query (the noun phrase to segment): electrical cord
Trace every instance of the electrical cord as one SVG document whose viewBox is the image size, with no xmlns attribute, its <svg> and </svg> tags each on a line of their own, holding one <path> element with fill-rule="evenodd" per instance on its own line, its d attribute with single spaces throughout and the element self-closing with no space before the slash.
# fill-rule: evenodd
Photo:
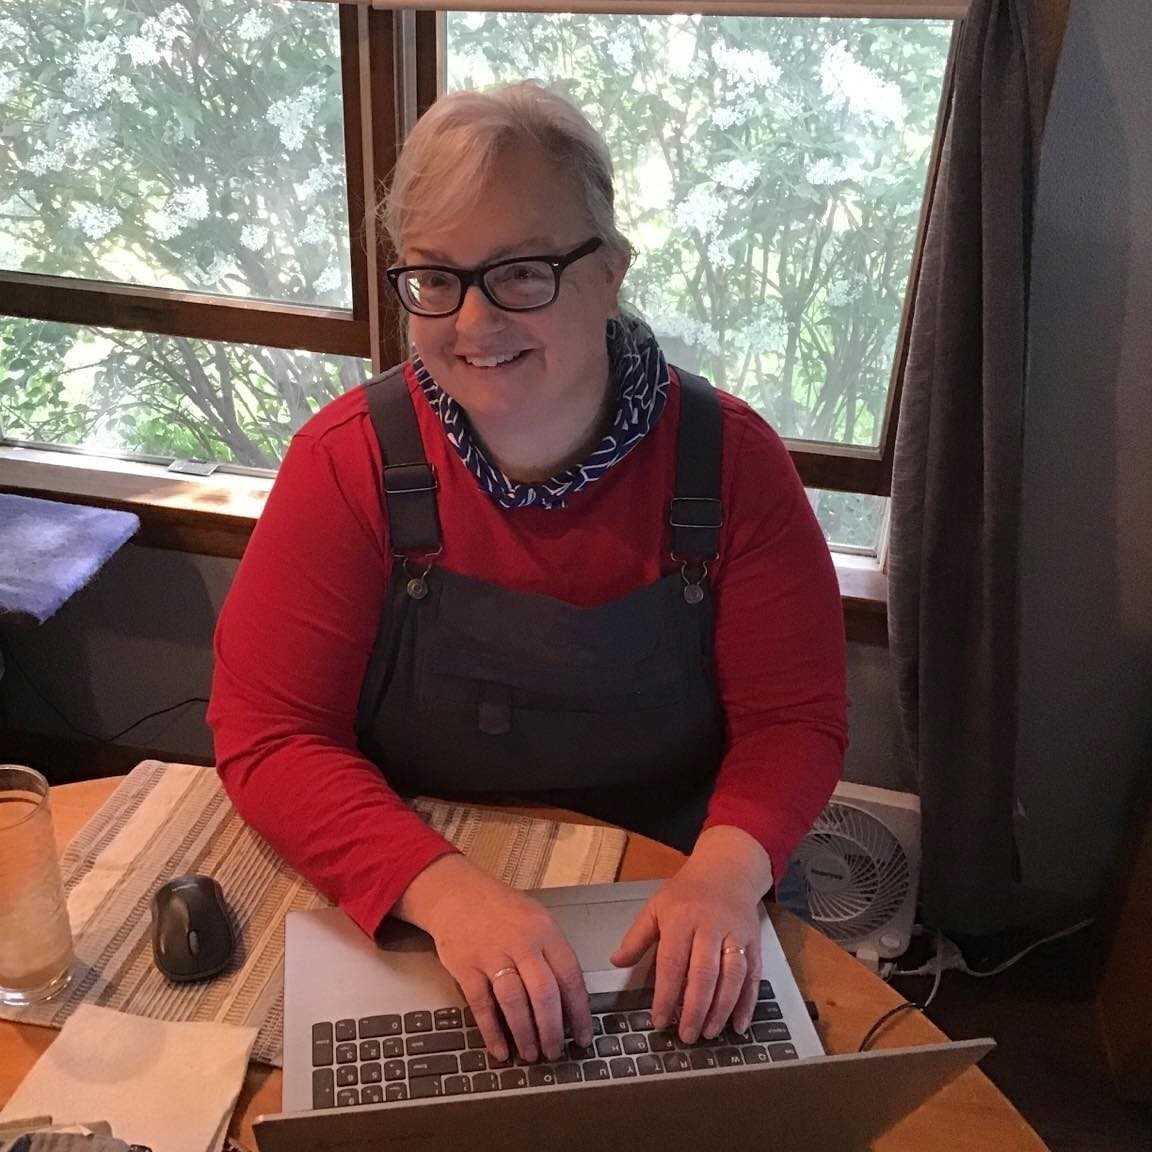
<svg viewBox="0 0 1152 1152">
<path fill-rule="evenodd" d="M 911 1010 L 924 1011 L 931 1005 L 940 987 L 943 969 L 943 934 L 937 931 L 937 940 L 935 974 L 933 984 L 927 999 L 922 1003 L 907 1001 L 886 1012 L 871 1026 L 858 1047 L 857 1052 L 865 1052 L 887 1023 L 899 1015 Z"/>
<path fill-rule="evenodd" d="M 110 736 L 102 737 L 91 733 L 73 722 L 36 684 L 9 649 L 6 653 L 6 659 L 18 672 L 37 697 L 55 713 L 70 729 L 94 742 L 106 745 L 114 742 L 148 720 L 194 703 L 208 703 L 207 698 L 197 697 L 188 698 L 174 704 L 146 714 Z"/>
<path fill-rule="evenodd" d="M 901 970 L 893 965 L 884 977 L 923 975 L 934 972 L 934 980 L 930 994 L 923 1004 L 905 1002 L 888 1011 L 872 1025 L 857 1051 L 864 1052 L 886 1022 L 906 1011 L 913 1010 L 926 1010 L 935 997 L 940 986 L 944 964 L 944 936 L 937 930 L 934 963 L 924 965 L 917 969 Z M 957 947 L 952 944 L 955 955 L 951 968 L 977 978 L 986 978 L 1002 974 L 1033 951 L 1041 946 L 1070 936 L 1092 925 L 1095 921 L 1090 917 L 1071 926 L 1048 935 L 1034 942 L 998 965 L 988 970 L 977 970 L 970 968 Z"/>
</svg>

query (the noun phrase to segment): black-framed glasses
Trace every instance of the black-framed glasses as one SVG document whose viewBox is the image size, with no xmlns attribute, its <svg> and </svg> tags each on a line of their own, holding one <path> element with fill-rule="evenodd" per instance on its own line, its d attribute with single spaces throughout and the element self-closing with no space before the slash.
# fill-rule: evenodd
<svg viewBox="0 0 1152 1152">
<path fill-rule="evenodd" d="M 558 295 L 561 273 L 571 264 L 601 247 L 601 238 L 591 238 L 566 254 L 514 257 L 471 269 L 434 265 L 397 266 L 388 269 L 387 274 L 403 307 L 412 314 L 428 317 L 444 317 L 456 313 L 462 307 L 468 287 L 476 284 L 490 302 L 501 309 L 516 312 L 532 311 L 551 305 Z"/>
</svg>

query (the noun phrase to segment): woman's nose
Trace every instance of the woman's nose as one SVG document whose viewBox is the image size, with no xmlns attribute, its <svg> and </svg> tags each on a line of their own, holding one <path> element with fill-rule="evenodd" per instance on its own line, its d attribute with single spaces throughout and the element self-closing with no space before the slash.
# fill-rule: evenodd
<svg viewBox="0 0 1152 1152">
<path fill-rule="evenodd" d="M 503 327 L 505 322 L 504 312 L 492 303 L 485 295 L 478 285 L 468 285 L 461 307 L 455 316 L 457 329 L 467 331 L 496 331 Z"/>
</svg>

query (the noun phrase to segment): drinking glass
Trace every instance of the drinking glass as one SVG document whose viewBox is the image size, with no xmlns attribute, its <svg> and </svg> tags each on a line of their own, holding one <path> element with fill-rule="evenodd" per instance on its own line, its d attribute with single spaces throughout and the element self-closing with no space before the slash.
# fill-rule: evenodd
<svg viewBox="0 0 1152 1152">
<path fill-rule="evenodd" d="M 46 779 L 33 769 L 16 765 L 0 765 L 0 1005 L 21 1006 L 47 999 L 65 988 L 72 974 L 73 943 L 56 848 Z"/>
</svg>

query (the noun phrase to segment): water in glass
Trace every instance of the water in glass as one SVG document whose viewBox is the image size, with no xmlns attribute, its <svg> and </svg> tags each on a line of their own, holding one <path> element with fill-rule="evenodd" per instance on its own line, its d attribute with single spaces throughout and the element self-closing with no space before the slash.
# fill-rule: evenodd
<svg viewBox="0 0 1152 1152">
<path fill-rule="evenodd" d="M 36 1002 L 58 993 L 70 979 L 73 945 L 54 837 L 47 780 L 33 769 L 0 764 L 0 1004 L 19 1006 Z"/>
</svg>

